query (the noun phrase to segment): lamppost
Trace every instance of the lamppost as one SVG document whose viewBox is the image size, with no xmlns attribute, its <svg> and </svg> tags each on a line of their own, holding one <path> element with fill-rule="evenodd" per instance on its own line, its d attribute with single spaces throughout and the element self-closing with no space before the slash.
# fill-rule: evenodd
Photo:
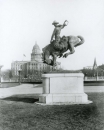
<svg viewBox="0 0 104 130">
<path fill-rule="evenodd" d="M 3 66 L 4 65 L 0 65 L 0 88 L 1 86 L 1 69 Z"/>
<path fill-rule="evenodd" d="M 96 72 L 96 82 L 98 79 L 98 69 Z"/>
<path fill-rule="evenodd" d="M 104 77 L 104 70 L 103 72 L 103 79 Z"/>
<path fill-rule="evenodd" d="M 86 72 L 84 75 L 84 82 L 86 79 Z"/>
<path fill-rule="evenodd" d="M 19 76 L 19 84 L 21 84 L 21 78 L 20 80 L 21 74 L 22 69 L 20 69 L 18 70 Z"/>
</svg>

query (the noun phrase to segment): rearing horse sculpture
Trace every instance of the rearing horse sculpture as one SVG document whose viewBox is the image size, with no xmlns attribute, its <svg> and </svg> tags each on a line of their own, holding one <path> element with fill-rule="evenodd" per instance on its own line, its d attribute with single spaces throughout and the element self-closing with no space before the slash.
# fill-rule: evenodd
<svg viewBox="0 0 104 130">
<path fill-rule="evenodd" d="M 48 64 L 49 65 L 55 66 L 56 64 L 56 60 L 59 55 L 59 58 L 63 56 L 64 57 L 66 58 L 67 56 L 74 53 L 75 51 L 74 47 L 76 47 L 84 43 L 84 38 L 81 36 L 64 36 L 60 39 L 54 40 L 53 42 L 42 49 L 43 51 L 43 59 L 44 63 Z M 68 53 L 65 53 L 67 50 L 71 51 Z M 52 58 L 54 59 L 50 59 L 50 56 L 54 57 Z M 64 52 L 65 54 L 63 54 Z"/>
</svg>

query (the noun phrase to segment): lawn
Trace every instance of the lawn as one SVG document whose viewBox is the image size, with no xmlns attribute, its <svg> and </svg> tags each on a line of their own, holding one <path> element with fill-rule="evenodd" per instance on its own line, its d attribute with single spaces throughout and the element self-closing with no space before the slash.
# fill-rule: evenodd
<svg viewBox="0 0 104 130">
<path fill-rule="evenodd" d="M 63 105 L 43 106 L 35 104 L 35 101 L 37 101 L 37 99 L 34 99 L 33 96 L 25 95 L 11 97 L 0 100 L 0 130 L 104 130 L 104 93 L 88 93 L 89 99 L 90 100 L 94 102 L 92 104 L 82 105 Z"/>
</svg>

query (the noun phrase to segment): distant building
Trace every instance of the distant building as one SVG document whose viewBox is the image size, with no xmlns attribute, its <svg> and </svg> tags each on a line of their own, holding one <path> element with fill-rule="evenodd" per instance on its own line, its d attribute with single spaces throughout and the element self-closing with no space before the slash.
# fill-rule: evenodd
<svg viewBox="0 0 104 130">
<path fill-rule="evenodd" d="M 18 76 L 19 74 L 18 75 L 18 70 L 22 68 L 21 67 L 23 64 L 29 62 L 27 61 L 13 61 L 11 64 L 12 75 L 14 76 Z"/>
<path fill-rule="evenodd" d="M 96 58 L 95 58 L 93 66 L 93 70 L 96 70 L 97 68 Z"/>
<path fill-rule="evenodd" d="M 93 66 L 87 66 L 82 69 L 93 69 Z"/>
<path fill-rule="evenodd" d="M 82 72 L 83 72 L 85 76 L 85 80 L 87 81 L 88 80 L 104 80 L 104 73 L 103 64 L 100 68 L 100 66 L 97 66 L 96 58 L 95 57 L 93 66 L 88 66 L 83 68 Z"/>
<path fill-rule="evenodd" d="M 82 68 L 84 69 L 91 69 L 96 70 L 97 68 L 96 58 L 95 57 L 93 66 L 88 66 Z"/>
</svg>

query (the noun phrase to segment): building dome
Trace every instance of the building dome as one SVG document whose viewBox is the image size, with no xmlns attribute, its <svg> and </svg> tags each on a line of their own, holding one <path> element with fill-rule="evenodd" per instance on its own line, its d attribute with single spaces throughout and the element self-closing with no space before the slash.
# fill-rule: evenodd
<svg viewBox="0 0 104 130">
<path fill-rule="evenodd" d="M 31 55 L 31 61 L 37 61 L 42 62 L 42 56 L 41 51 L 38 45 L 37 44 L 36 42 L 35 45 L 33 47 Z"/>
<path fill-rule="evenodd" d="M 35 54 L 41 54 L 41 51 L 38 45 L 37 44 L 36 42 L 34 46 L 33 45 L 32 53 Z"/>
</svg>

